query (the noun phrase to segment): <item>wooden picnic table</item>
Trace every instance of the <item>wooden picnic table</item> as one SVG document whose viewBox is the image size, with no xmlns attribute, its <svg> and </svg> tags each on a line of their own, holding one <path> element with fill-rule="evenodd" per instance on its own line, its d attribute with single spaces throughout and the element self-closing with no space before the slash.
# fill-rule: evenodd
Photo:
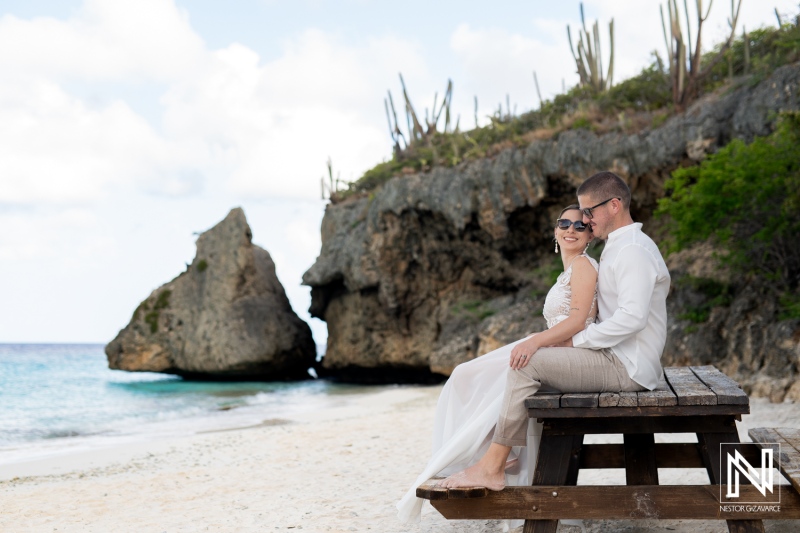
<svg viewBox="0 0 800 533">
<path fill-rule="evenodd" d="M 794 428 L 754 428 L 747 433 L 760 448 L 773 448 L 773 463 L 789 481 L 795 491 L 800 493 L 800 429 Z"/>
<path fill-rule="evenodd" d="M 507 487 L 499 492 L 482 488 L 448 489 L 437 486 L 437 477 L 418 487 L 416 496 L 427 499 L 447 519 L 525 519 L 524 533 L 555 533 L 559 519 L 725 519 L 731 532 L 763 531 L 762 518 L 800 518 L 800 495 L 793 491 L 783 491 L 779 514 L 765 507 L 752 509 L 735 503 L 760 496 L 753 485 L 742 484 L 739 499 L 726 497 L 720 486 L 727 484 L 727 470 L 721 462 L 721 443 L 740 443 L 736 424 L 749 410 L 749 399 L 737 383 L 712 366 L 666 367 L 664 381 L 652 392 L 535 394 L 526 400 L 529 416 L 543 421 L 543 431 L 532 486 Z M 711 485 L 659 485 L 658 468 L 705 468 Z M 625 468 L 626 485 L 577 485 L 579 469 Z M 696 433 L 697 443 L 655 443 L 655 433 Z M 623 444 L 583 444 L 586 434 L 623 434 Z M 760 454 L 752 445 L 739 446 L 740 452 L 751 465 L 760 466 Z"/>
</svg>

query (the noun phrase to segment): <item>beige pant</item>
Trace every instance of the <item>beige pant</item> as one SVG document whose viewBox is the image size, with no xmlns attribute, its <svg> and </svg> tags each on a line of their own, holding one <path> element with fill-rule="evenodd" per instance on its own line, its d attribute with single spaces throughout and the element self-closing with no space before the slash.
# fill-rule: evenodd
<svg viewBox="0 0 800 533">
<path fill-rule="evenodd" d="M 646 389 L 631 379 L 621 361 L 609 350 L 593 350 L 581 348 L 541 348 L 534 355 L 526 366 L 518 370 L 509 369 L 503 402 L 493 438 L 493 442 L 507 446 L 525 446 L 528 417 L 524 401 L 528 397 L 534 394 L 543 386 L 563 392 L 628 392 L 645 390 Z"/>
</svg>

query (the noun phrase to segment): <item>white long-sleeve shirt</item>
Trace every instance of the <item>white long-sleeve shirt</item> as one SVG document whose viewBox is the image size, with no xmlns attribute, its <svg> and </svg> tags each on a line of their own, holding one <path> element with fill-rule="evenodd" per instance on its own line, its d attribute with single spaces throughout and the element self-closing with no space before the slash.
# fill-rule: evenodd
<svg viewBox="0 0 800 533">
<path fill-rule="evenodd" d="M 601 255 L 598 279 L 598 322 L 573 336 L 573 346 L 594 349 L 610 348 L 625 366 L 631 379 L 650 390 L 655 388 L 663 374 L 660 359 L 666 340 L 667 317 L 666 300 L 670 284 L 670 275 L 658 247 L 641 229 L 642 223 L 634 223 L 611 232 Z"/>
</svg>

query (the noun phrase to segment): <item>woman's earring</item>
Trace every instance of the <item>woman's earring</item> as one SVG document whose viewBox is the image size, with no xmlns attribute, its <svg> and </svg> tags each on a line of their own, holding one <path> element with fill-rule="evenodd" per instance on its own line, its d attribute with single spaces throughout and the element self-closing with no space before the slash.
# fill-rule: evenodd
<svg viewBox="0 0 800 533">
<path fill-rule="evenodd" d="M 558 243 L 556 240 L 555 247 L 555 253 L 558 253 L 559 251 Z"/>
</svg>

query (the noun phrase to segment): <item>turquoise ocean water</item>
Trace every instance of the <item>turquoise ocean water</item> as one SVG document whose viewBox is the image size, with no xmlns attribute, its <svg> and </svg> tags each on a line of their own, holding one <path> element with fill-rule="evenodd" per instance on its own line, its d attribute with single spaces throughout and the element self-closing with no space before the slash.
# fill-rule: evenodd
<svg viewBox="0 0 800 533">
<path fill-rule="evenodd" d="M 0 464 L 23 461 L 73 450 L 86 449 L 128 441 L 189 434 L 199 431 L 247 426 L 275 418 L 285 418 L 297 413 L 334 405 L 350 394 L 362 392 L 366 388 L 335 384 L 321 380 L 290 383 L 276 382 L 194 382 L 171 376 L 152 373 L 130 373 L 108 369 L 102 345 L 70 345 L 0 344 Z"/>
</svg>

